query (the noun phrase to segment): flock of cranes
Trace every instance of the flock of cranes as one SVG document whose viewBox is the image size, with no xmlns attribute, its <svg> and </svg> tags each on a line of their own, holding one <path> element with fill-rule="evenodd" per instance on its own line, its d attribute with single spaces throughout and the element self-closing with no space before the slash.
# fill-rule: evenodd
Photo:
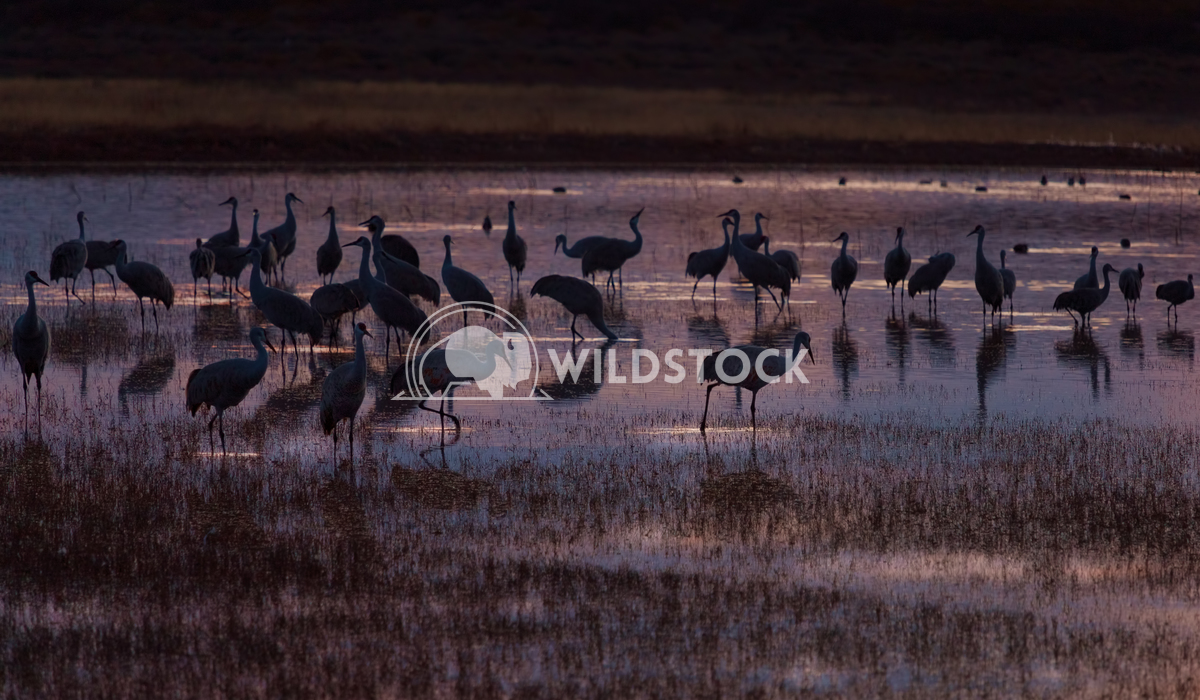
<svg viewBox="0 0 1200 700">
<path fill-rule="evenodd" d="M 188 258 L 195 298 L 200 280 L 205 279 L 211 297 L 211 279 L 216 274 L 230 295 L 247 296 L 264 317 L 282 332 L 279 353 L 284 356 L 289 335 L 298 361 L 300 350 L 299 336 L 307 336 L 310 355 L 327 334 L 336 340 L 339 319 L 349 312 L 354 320 L 354 360 L 335 369 L 325 380 L 319 411 L 323 432 L 332 434 L 336 457 L 338 422 L 349 420 L 351 456 L 353 452 L 353 422 L 364 396 L 367 382 L 364 338 L 373 337 L 365 325 L 357 322 L 357 312 L 368 306 L 384 329 L 385 365 L 390 366 L 391 338 L 402 348 L 402 333 L 414 338 L 426 328 L 427 315 L 418 302 L 441 305 L 443 287 L 453 301 L 463 305 L 463 323 L 466 327 L 468 310 L 496 304 L 492 293 L 477 275 L 453 263 L 453 238 L 444 235 L 440 282 L 420 269 L 420 255 L 402 235 L 384 234 L 385 222 L 377 215 L 360 224 L 371 234 L 345 244 L 340 243 L 335 207 L 326 208 L 330 230 L 316 252 L 316 269 L 322 283 L 307 301 L 280 287 L 288 259 L 296 252 L 297 224 L 292 205 L 303 201 L 290 192 L 285 195 L 285 222 L 260 234 L 256 209 L 249 244 L 242 247 L 235 196 L 221 204 L 231 207 L 230 227 L 206 240 L 198 239 Z M 575 325 L 582 314 L 610 341 L 619 338 L 604 320 L 604 297 L 595 285 L 595 274 L 607 272 L 606 291 L 623 287 L 622 267 L 641 252 L 644 240 L 638 224 L 644 208 L 629 220 L 634 240 L 590 235 L 569 245 L 565 235 L 556 236 L 554 253 L 580 260 L 582 276 L 547 275 L 534 282 L 529 295 L 555 299 L 572 315 L 572 341 L 586 339 Z M 754 233 L 740 233 L 740 211 L 732 209 L 720 215 L 724 241 L 719 246 L 688 254 L 684 273 L 694 279 L 692 299 L 704 277 L 712 277 L 715 300 L 717 279 L 732 258 L 740 276 L 753 286 L 756 311 L 760 290 L 765 290 L 780 311 L 789 308 L 792 286 L 801 276 L 800 258 L 791 250 L 772 249 L 761 224 L 767 217 L 757 212 Z M 144 330 L 144 301 L 149 300 L 157 329 L 159 304 L 169 311 L 174 303 L 174 285 L 161 269 L 145 261 L 129 261 L 126 241 L 85 241 L 85 214 L 78 212 L 79 237 L 57 245 L 50 258 L 50 280 L 62 281 L 68 305 L 75 296 L 76 281 L 85 268 L 91 272 L 94 304 L 96 269 L 118 277 L 137 297 Z M 250 332 L 255 358 L 222 360 L 194 371 L 187 381 L 187 408 L 194 414 L 205 405 L 217 411 L 208 424 L 210 443 L 215 422 L 224 448 L 223 413 L 241 402 L 266 373 L 271 346 L 262 328 Z M 939 252 L 912 271 L 912 255 L 904 248 L 905 228 L 897 228 L 894 244 L 883 260 L 883 276 L 894 306 L 897 286 L 911 298 L 927 292 L 930 314 L 937 314 L 937 292 L 956 264 L 953 253 Z M 27 417 L 29 379 L 36 380 L 40 420 L 41 380 L 49 353 L 50 333 L 37 311 L 35 286 L 49 284 L 31 270 L 24 276 L 29 305 L 14 326 L 12 347 L 22 371 Z M 978 226 L 967 235 L 976 240 L 975 288 L 992 320 L 1008 299 L 1012 314 L 1016 277 L 1001 250 L 999 270 L 985 256 L 985 228 Z M 1066 310 L 1079 326 L 1090 327 L 1091 315 L 1109 297 L 1111 264 L 1102 266 L 1103 287 L 1096 272 L 1098 249 L 1092 248 L 1089 271 L 1055 299 L 1054 310 Z M 501 251 L 510 273 L 510 294 L 516 294 L 528 260 L 528 245 L 516 230 L 516 204 L 510 201 Z M 842 245 L 830 268 L 830 283 L 846 315 L 846 302 L 860 267 L 849 251 L 850 235 L 844 231 L 832 241 Z M 700 430 L 705 430 L 710 392 L 719 385 L 737 385 L 752 392 L 751 422 L 754 426 L 757 393 L 768 384 L 754 372 L 739 382 L 728 382 L 719 375 L 737 376 L 737 366 L 717 373 L 713 356 L 702 367 L 708 387 Z M 434 349 L 425 354 L 428 390 L 446 392 L 458 379 Z M 1117 281 L 1130 313 L 1136 312 L 1145 270 L 1140 265 L 1120 271 Z M 1159 285 L 1155 296 L 1168 302 L 1168 322 L 1173 308 L 1195 297 L 1191 274 L 1187 279 Z M 361 248 L 357 277 L 343 282 L 333 281 L 348 246 Z M 810 335 L 801 331 L 794 336 L 793 355 L 804 348 L 812 360 Z M 777 356 L 762 363 L 767 375 L 781 376 L 785 369 Z M 749 345 L 737 347 L 754 362 L 767 348 Z M 240 276 L 250 267 L 249 295 L 240 289 Z M 391 383 L 401 385 L 402 366 Z M 439 408 L 442 419 L 459 420 Z M 491 230 L 490 217 L 484 219 L 484 232 Z"/>
</svg>

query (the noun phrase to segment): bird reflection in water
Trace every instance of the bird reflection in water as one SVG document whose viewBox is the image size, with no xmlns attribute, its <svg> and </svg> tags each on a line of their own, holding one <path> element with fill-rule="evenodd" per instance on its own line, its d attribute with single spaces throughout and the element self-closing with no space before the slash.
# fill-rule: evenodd
<svg viewBox="0 0 1200 700">
<path fill-rule="evenodd" d="M 850 401 L 850 384 L 852 378 L 857 379 L 859 354 L 857 343 L 852 339 L 847 325 L 844 323 L 833 331 L 831 346 L 834 369 L 840 375 L 842 400 Z"/>
<path fill-rule="evenodd" d="M 989 329 L 985 328 L 976 353 L 976 366 L 978 401 L 977 416 L 981 427 L 987 422 L 987 410 L 986 396 L 989 381 L 1006 365 L 1008 351 L 1015 343 L 1015 333 L 1002 327 Z"/>
<path fill-rule="evenodd" d="M 1126 322 L 1119 332 L 1121 354 L 1129 360 L 1136 360 L 1139 371 L 1145 369 L 1145 350 L 1143 336 L 1140 326 L 1135 317 L 1127 317 Z"/>
<path fill-rule="evenodd" d="M 248 333 L 236 307 L 231 305 L 222 304 L 200 306 L 196 308 L 194 327 L 196 340 L 210 343 L 217 342 L 242 342 Z"/>
<path fill-rule="evenodd" d="M 1185 331 L 1180 331 L 1175 327 L 1171 327 L 1158 333 L 1156 339 L 1156 344 L 1161 355 L 1187 361 L 1189 369 L 1193 366 L 1195 351 L 1195 339 L 1192 333 Z"/>
<path fill-rule="evenodd" d="M 715 309 L 711 317 L 706 317 L 698 314 L 690 317 L 686 320 L 689 341 L 696 347 L 727 347 L 731 344 L 729 335 L 725 324 L 717 315 Z"/>
<path fill-rule="evenodd" d="M 569 372 L 562 383 L 556 376 L 550 381 L 539 382 L 540 389 L 555 400 L 582 401 L 593 398 L 601 389 L 604 383 L 595 381 L 596 351 L 579 343 L 571 348 L 569 352 L 570 358 L 578 359 L 581 352 L 586 354 L 576 382 Z M 599 354 L 604 357 L 608 349 L 615 346 L 616 341 L 608 341 L 598 348 Z M 600 370 L 605 371 L 602 360 Z"/>
<path fill-rule="evenodd" d="M 176 354 L 173 345 L 165 345 L 142 356 L 134 367 L 122 377 L 118 387 L 118 398 L 123 416 L 128 414 L 128 397 L 133 396 L 156 396 L 164 390 L 174 376 L 176 361 Z"/>
<path fill-rule="evenodd" d="M 920 317 L 914 313 L 910 313 L 908 320 L 909 325 L 916 329 L 918 337 L 923 337 L 929 344 L 929 367 L 934 368 L 954 368 L 957 364 L 956 352 L 952 334 L 937 317 L 929 318 Z"/>
<path fill-rule="evenodd" d="M 1104 351 L 1095 341 L 1090 331 L 1077 327 L 1069 340 L 1060 340 L 1055 342 L 1054 346 L 1060 364 L 1070 367 L 1088 370 L 1094 402 L 1099 400 L 1100 369 L 1103 367 L 1105 392 L 1111 391 L 1111 367 L 1109 359 Z"/>
<path fill-rule="evenodd" d="M 898 382 L 902 385 L 906 383 L 906 370 L 908 363 L 908 354 L 910 338 L 908 328 L 902 315 L 889 314 L 885 326 L 885 339 L 890 363 L 894 363 L 897 368 Z"/>
</svg>

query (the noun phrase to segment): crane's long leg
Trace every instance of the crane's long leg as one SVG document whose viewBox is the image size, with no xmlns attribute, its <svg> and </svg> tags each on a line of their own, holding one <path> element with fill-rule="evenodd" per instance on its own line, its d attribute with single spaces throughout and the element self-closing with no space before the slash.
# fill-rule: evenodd
<svg viewBox="0 0 1200 700">
<path fill-rule="evenodd" d="M 71 294 L 81 301 L 81 303 L 86 304 L 86 303 L 82 298 L 77 295 L 76 290 L 77 276 L 72 278 Z"/>
<path fill-rule="evenodd" d="M 389 364 L 390 356 L 390 341 L 391 337 L 388 331 L 390 331 L 385 324 L 385 368 L 391 365 Z M 465 327 L 465 320 L 464 325 Z M 465 319 L 465 313 L 464 316 Z"/>
<path fill-rule="evenodd" d="M 716 296 L 717 276 L 713 275 L 713 290 L 714 304 L 716 300 Z"/>
<path fill-rule="evenodd" d="M 336 459 L 337 437 L 337 423 L 335 422 L 332 432 L 333 442 L 332 463 L 336 470 L 337 464 Z"/>
<path fill-rule="evenodd" d="M 700 426 L 700 430 L 702 434 L 705 432 L 706 428 L 707 413 L 709 408 L 709 404 L 712 390 L 716 388 L 720 384 L 714 383 L 708 386 L 706 392 L 706 399 L 705 408 L 702 417 L 702 421 Z"/>
<path fill-rule="evenodd" d="M 695 284 L 694 284 L 692 292 L 691 297 L 694 300 L 695 295 L 700 279 L 698 276 Z"/>
<path fill-rule="evenodd" d="M 41 434 L 41 409 L 42 397 L 41 374 L 37 373 L 35 377 L 37 389 L 37 417 L 39 433 L 39 437 Z"/>
<path fill-rule="evenodd" d="M 298 367 L 300 360 L 298 349 L 298 343 L 296 335 L 294 331 L 289 331 L 293 345 L 294 352 L 294 356 Z"/>
<path fill-rule="evenodd" d="M 576 313 L 573 317 L 571 328 L 573 341 L 576 336 L 580 336 L 579 337 L 582 341 L 584 338 L 581 333 L 576 330 L 576 323 L 578 316 Z"/>
<path fill-rule="evenodd" d="M 349 420 L 348 433 L 350 458 L 351 470 L 353 467 L 353 441 L 354 419 L 354 415 L 351 415 Z"/>
<path fill-rule="evenodd" d="M 24 414 L 25 422 L 25 432 L 28 433 L 28 375 L 23 372 L 23 382 L 24 402 L 25 410 Z"/>
<path fill-rule="evenodd" d="M 213 436 L 213 427 L 221 413 L 219 410 L 210 420 L 208 424 L 208 433 L 210 441 L 210 453 L 215 452 L 215 446 Z"/>
<path fill-rule="evenodd" d="M 155 322 L 156 328 L 156 334 L 159 330 L 159 322 L 157 318 L 157 304 L 152 298 L 152 314 Z"/>
<path fill-rule="evenodd" d="M 442 414 L 443 427 L 444 425 L 444 418 L 449 417 L 454 424 L 456 430 L 461 430 L 461 425 L 458 418 L 452 414 L 447 413 L 442 409 L 434 409 L 425 405 L 427 399 L 422 401 L 418 404 L 418 408 L 431 412 Z"/>
<path fill-rule="evenodd" d="M 225 435 L 223 429 L 223 410 L 217 415 L 221 416 L 218 422 L 218 431 L 221 439 L 222 447 L 222 451 L 223 455 L 227 455 L 226 442 Z"/>
<path fill-rule="evenodd" d="M 756 407 L 757 391 L 752 391 L 751 413 L 752 423 L 752 430 L 756 432 Z"/>
<path fill-rule="evenodd" d="M 91 278 L 91 295 L 93 306 L 95 302 L 95 289 L 94 270 L 89 269 L 89 273 Z"/>
<path fill-rule="evenodd" d="M 776 304 L 777 308 L 782 309 L 782 306 L 773 293 L 769 287 L 764 286 L 763 289 L 765 289 L 768 293 L 772 299 L 772 301 Z"/>
</svg>

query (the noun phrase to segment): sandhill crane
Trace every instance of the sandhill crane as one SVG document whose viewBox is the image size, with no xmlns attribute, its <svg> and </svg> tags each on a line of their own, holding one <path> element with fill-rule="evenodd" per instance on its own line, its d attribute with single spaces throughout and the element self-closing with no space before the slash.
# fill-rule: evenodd
<svg viewBox="0 0 1200 700">
<path fill-rule="evenodd" d="M 469 351 L 448 349 L 443 346 L 433 348 L 401 367 L 392 377 L 390 389 L 393 396 L 404 393 L 414 397 L 422 395 L 423 399 L 417 406 L 423 410 L 440 414 L 443 435 L 447 416 L 453 422 L 456 431 L 462 428 L 458 418 L 444 410 L 445 397 L 455 386 L 486 378 L 495 371 L 495 357 L 505 358 L 505 349 L 502 341 L 494 340 L 485 347 L 485 358 L 481 361 Z M 426 406 L 426 400 L 439 392 L 444 396 L 437 409 Z M 452 365 L 460 368 L 465 365 L 472 367 L 472 373 L 459 375 L 451 369 Z M 420 371 L 419 386 L 410 386 L 410 377 L 415 377 L 417 367 Z M 447 357 L 457 353 L 457 358 Z"/>
<path fill-rule="evenodd" d="M 403 261 L 414 268 L 419 269 L 419 256 L 414 246 L 402 236 L 395 234 L 383 234 L 384 223 L 381 217 L 377 215 L 358 225 L 366 226 L 371 234 L 373 250 L 373 262 L 375 257 L 374 252 L 382 251 L 393 258 Z"/>
<path fill-rule="evenodd" d="M 482 303 L 494 306 L 494 300 L 493 296 L 480 279 L 472 273 L 453 265 L 451 250 L 452 240 L 450 235 L 444 235 L 443 240 L 446 251 L 441 273 L 443 282 L 454 301 L 461 304 Z M 467 323 L 467 309 L 465 305 L 463 310 L 464 328 Z"/>
<path fill-rule="evenodd" d="M 903 286 L 911 268 L 911 255 L 903 246 L 903 239 L 906 233 L 904 227 L 898 227 L 895 238 L 895 247 L 886 254 L 884 262 L 884 274 L 885 284 L 891 288 L 893 306 L 895 299 L 895 287 L 901 284 L 901 300 L 903 304 L 904 290 Z"/>
<path fill-rule="evenodd" d="M 991 307 L 993 316 L 1002 307 L 1004 295 L 1004 283 L 999 271 L 987 260 L 983 250 L 985 231 L 980 224 L 966 237 L 977 236 L 976 267 L 974 278 L 976 289 L 984 304 L 983 314 L 986 320 L 988 307 Z"/>
<path fill-rule="evenodd" d="M 755 214 L 754 218 L 756 227 L 755 233 L 740 234 L 742 245 L 748 249 L 757 252 L 762 245 L 764 238 L 763 228 L 761 222 L 763 220 L 770 220 L 765 215 L 760 212 Z"/>
<path fill-rule="evenodd" d="M 849 291 L 857 276 L 858 264 L 856 260 L 846 252 L 849 240 L 848 232 L 843 232 L 831 242 L 841 241 L 841 252 L 831 265 L 831 281 L 833 289 L 839 296 L 842 305 L 843 317 L 845 316 L 845 307 Z"/>
<path fill-rule="evenodd" d="M 1090 259 L 1090 268 L 1088 273 L 1077 278 L 1074 284 L 1074 289 L 1089 288 L 1098 288 L 1099 284 L 1096 267 L 1098 252 L 1098 248 L 1093 246 L 1091 250 Z"/>
<path fill-rule="evenodd" d="M 168 311 L 174 303 L 174 288 L 168 277 L 155 265 L 141 261 L 127 262 L 127 244 L 121 239 L 117 239 L 113 245 L 118 252 L 116 267 L 118 276 L 138 298 L 140 314 L 144 331 L 144 298 L 149 298 L 152 303 L 152 310 L 157 330 L 158 329 L 157 304 L 161 302 Z"/>
<path fill-rule="evenodd" d="M 1159 285 L 1156 289 L 1156 298 L 1170 302 L 1166 313 L 1169 324 L 1171 308 L 1175 308 L 1176 323 L 1178 323 L 1178 306 L 1194 298 L 1193 275 L 1189 274 L 1186 281 L 1178 280 Z"/>
<path fill-rule="evenodd" d="M 278 283 L 277 268 L 279 260 L 277 247 L 273 238 L 269 236 L 258 236 L 258 225 L 260 213 L 258 209 L 254 209 L 252 232 L 248 247 L 259 252 L 261 261 L 261 268 L 269 284 L 274 274 L 276 279 Z"/>
<path fill-rule="evenodd" d="M 203 241 L 197 237 L 195 249 L 189 253 L 189 266 L 194 282 L 194 300 L 196 296 L 196 290 L 198 279 L 202 277 L 208 281 L 208 294 L 211 299 L 211 278 L 215 270 L 216 257 L 213 250 L 203 247 Z"/>
<path fill-rule="evenodd" d="M 1010 303 L 1010 320 L 1013 313 L 1013 293 L 1015 292 L 1016 280 L 1015 273 L 1010 269 L 1006 268 L 1006 250 L 1001 249 L 1000 253 L 1001 267 L 999 271 L 1003 282 L 1003 290 L 1004 297 L 1009 299 Z"/>
<path fill-rule="evenodd" d="M 292 208 L 292 202 L 303 203 L 294 193 L 288 192 L 285 196 L 284 201 L 286 213 L 285 221 L 280 225 L 266 232 L 264 236 L 275 242 L 280 262 L 280 276 L 286 276 L 286 259 L 295 251 L 297 227 L 296 220 Z"/>
<path fill-rule="evenodd" d="M 1140 295 L 1144 273 L 1143 265 L 1139 263 L 1136 269 L 1132 268 L 1127 268 L 1121 271 L 1118 280 L 1118 285 L 1126 301 L 1127 307 L 1127 314 L 1130 314 L 1130 306 L 1132 302 L 1132 312 L 1136 315 L 1136 303 L 1140 299 Z"/>
<path fill-rule="evenodd" d="M 555 239 L 555 255 L 561 249 L 566 257 L 576 259 L 582 259 L 585 254 L 594 247 L 601 244 L 615 240 L 621 240 L 602 236 L 591 236 L 580 239 L 572 246 L 568 246 L 567 242 L 567 238 L 565 234 L 558 234 Z"/>
<path fill-rule="evenodd" d="M 510 200 L 508 204 L 508 228 L 502 243 L 502 251 L 510 272 L 510 287 L 513 283 L 513 270 L 516 269 L 516 284 L 519 288 L 520 277 L 525 267 L 527 256 L 527 246 L 523 238 L 517 234 L 515 222 L 515 202 Z"/>
<path fill-rule="evenodd" d="M 554 299 L 564 306 L 573 316 L 571 327 L 573 341 L 576 335 L 582 340 L 587 340 L 575 327 L 578 315 L 585 315 L 609 340 L 615 340 L 619 337 L 606 324 L 603 317 L 603 305 L 602 296 L 598 290 L 586 281 L 577 278 L 559 275 L 548 275 L 537 280 L 531 289 L 530 296 L 544 296 Z"/>
<path fill-rule="evenodd" d="M 247 297 L 240 290 L 240 276 L 250 263 L 247 253 L 252 248 L 236 246 L 226 246 L 212 249 L 215 257 L 214 264 L 214 272 L 222 278 L 222 287 L 230 279 L 234 280 L 230 293 L 231 300 L 234 293 Z"/>
<path fill-rule="evenodd" d="M 385 366 L 388 360 L 390 351 L 390 336 L 387 329 L 401 329 L 413 336 L 428 317 L 406 295 L 379 281 L 372 276 L 370 271 L 371 241 L 362 235 L 355 241 L 342 247 L 357 246 L 363 249 L 359 271 L 358 282 L 367 301 L 378 319 L 385 324 Z M 398 348 L 401 340 L 397 331 Z"/>
<path fill-rule="evenodd" d="M 724 237 L 724 243 L 717 247 L 690 253 L 687 259 L 685 274 L 696 279 L 691 296 L 694 300 L 695 293 L 699 283 L 704 276 L 711 276 L 713 280 L 713 294 L 715 299 L 718 276 L 725 266 L 728 258 L 731 244 L 729 229 L 733 222 L 728 218 L 724 218 L 722 222 Z"/>
<path fill-rule="evenodd" d="M 225 410 L 239 405 L 253 388 L 259 384 L 265 375 L 269 363 L 267 349 L 276 350 L 266 338 L 265 330 L 256 326 L 250 332 L 249 339 L 256 351 L 255 359 L 235 358 L 218 361 L 197 369 L 190 374 L 186 386 L 186 401 L 189 412 L 194 416 L 200 408 L 207 406 L 217 410 L 208 424 L 211 451 L 213 443 L 212 432 L 214 423 L 219 423 L 219 431 L 223 453 L 227 450 L 223 428 L 223 415 Z"/>
<path fill-rule="evenodd" d="M 930 257 L 927 263 L 920 266 L 912 274 L 907 283 L 908 293 L 911 299 L 923 292 L 929 293 L 928 302 L 930 314 L 936 312 L 937 291 L 955 265 L 956 261 L 955 257 L 952 253 L 944 252 Z"/>
<path fill-rule="evenodd" d="M 332 282 L 332 278 L 343 258 L 343 252 L 336 227 L 336 216 L 334 206 L 329 206 L 323 216 L 328 216 L 330 221 L 328 236 L 325 242 L 318 247 L 316 255 L 318 272 L 324 285 L 328 277 L 328 282 Z"/>
<path fill-rule="evenodd" d="M 638 226 L 640 216 L 644 211 L 644 207 L 631 218 L 629 224 L 635 236 L 633 241 L 613 238 L 590 247 L 582 256 L 582 276 L 586 277 L 598 271 L 606 271 L 610 274 L 606 286 L 616 287 L 618 283 L 623 287 L 622 267 L 625 263 L 640 253 L 643 245 L 643 238 Z M 617 283 L 613 279 L 613 271 L 618 274 Z"/>
<path fill-rule="evenodd" d="M 700 429 L 701 433 L 705 433 L 708 408 L 712 390 L 721 385 L 742 387 L 752 392 L 751 415 L 752 429 L 756 429 L 756 400 L 758 391 L 767 386 L 776 378 L 782 377 L 787 369 L 785 358 L 776 350 L 751 344 L 734 347 L 730 350 L 739 350 L 744 353 L 749 364 L 749 368 L 744 368 L 741 357 L 726 356 L 721 364 L 726 377 L 733 379 L 745 373 L 739 381 L 729 381 L 719 376 L 716 364 L 719 353 L 705 357 L 703 363 L 703 380 L 711 383 L 706 390 L 706 401 Z M 812 353 L 809 334 L 800 330 L 795 336 L 790 357 L 794 359 L 799 355 L 801 348 L 807 349 L 809 358 L 815 365 L 815 358 Z M 761 376 L 758 370 L 760 354 L 771 352 L 769 356 L 762 358 L 761 367 Z"/>
<path fill-rule="evenodd" d="M 1053 306 L 1054 310 L 1067 310 L 1074 320 L 1073 311 L 1080 314 L 1080 319 L 1076 323 L 1085 327 L 1090 326 L 1090 314 L 1105 302 L 1109 294 L 1110 288 L 1108 273 L 1117 271 L 1109 264 L 1105 264 L 1103 268 L 1104 284 L 1099 289 L 1087 287 L 1069 290 L 1058 295 Z"/>
<path fill-rule="evenodd" d="M 207 240 L 204 245 L 209 248 L 214 249 L 225 247 L 235 247 L 239 245 L 240 241 L 240 235 L 237 220 L 237 212 L 238 202 L 237 198 L 232 196 L 220 204 L 220 206 L 230 205 L 232 207 L 230 228 L 223 232 L 214 235 Z"/>
<path fill-rule="evenodd" d="M 409 297 L 421 296 L 436 306 L 440 303 L 441 288 L 435 280 L 411 264 L 388 253 L 383 246 L 383 237 L 384 221 L 378 216 L 372 216 L 369 220 L 359 225 L 366 225 L 371 234 L 372 250 L 372 259 L 378 272 L 377 278 Z"/>
<path fill-rule="evenodd" d="M 35 284 L 50 285 L 39 277 L 36 272 L 31 270 L 25 274 L 24 280 L 28 296 L 28 305 L 25 313 L 19 317 L 14 325 L 11 344 L 23 377 L 23 388 L 25 403 L 26 422 L 28 411 L 28 381 L 30 376 L 34 376 L 38 393 L 38 418 L 40 426 L 41 380 L 49 353 L 51 339 L 50 332 L 43 320 L 38 317 L 34 289 Z"/>
<path fill-rule="evenodd" d="M 347 313 L 355 313 L 361 306 L 361 302 L 347 284 L 337 283 L 331 283 L 315 289 L 309 300 L 310 305 L 322 318 L 330 326 L 331 338 L 336 339 L 340 317 Z"/>
<path fill-rule="evenodd" d="M 94 272 L 100 270 L 106 273 L 110 278 L 115 298 L 116 289 L 114 274 L 107 268 L 115 266 L 116 260 L 116 253 L 111 241 L 93 240 L 84 242 L 88 253 L 84 268 L 89 271 L 91 278 L 93 303 L 95 291 Z"/>
<path fill-rule="evenodd" d="M 291 336 L 297 361 L 299 357 L 296 333 L 302 333 L 310 336 L 310 353 L 323 336 L 324 324 L 322 317 L 304 300 L 284 290 L 268 286 L 263 282 L 261 274 L 261 255 L 258 250 L 251 248 L 248 253 L 252 266 L 250 281 L 250 297 L 255 306 L 261 311 L 268 321 L 281 330 L 281 362 L 285 356 L 287 334 Z"/>
<path fill-rule="evenodd" d="M 731 236 L 730 255 L 734 260 L 742 276 L 751 282 L 755 290 L 755 303 L 757 304 L 759 286 L 766 289 L 779 309 L 783 309 L 783 301 L 775 298 L 772 287 L 780 289 L 783 299 L 790 298 L 790 277 L 787 271 L 767 255 L 750 250 L 743 245 L 737 232 L 740 222 L 740 212 L 734 209 L 720 216 L 732 218 L 734 230 Z"/>
<path fill-rule="evenodd" d="M 482 225 L 482 230 L 484 231 L 485 235 L 490 236 L 490 233 L 493 228 L 493 225 L 489 214 L 485 214 Z"/>
<path fill-rule="evenodd" d="M 79 226 L 79 237 L 60 244 L 53 250 L 49 268 L 52 283 L 61 278 L 64 282 L 64 291 L 68 304 L 71 295 L 85 303 L 75 292 L 75 285 L 78 276 L 84 268 L 87 260 L 87 248 L 84 238 L 85 234 L 83 224 L 86 219 L 83 211 L 77 213 L 77 219 Z M 67 279 L 71 280 L 70 288 L 67 287 Z"/>
<path fill-rule="evenodd" d="M 800 262 L 797 255 L 792 251 L 784 249 L 771 252 L 769 249 L 771 238 L 764 236 L 762 240 L 764 253 L 778 264 L 788 275 L 791 281 L 799 281 L 801 274 Z"/>
<path fill-rule="evenodd" d="M 372 337 L 364 324 L 360 323 L 356 326 L 354 335 L 355 359 L 339 366 L 328 375 L 323 383 L 319 411 L 321 426 L 325 435 L 333 435 L 333 455 L 336 464 L 336 453 L 337 439 L 336 426 L 342 420 L 349 419 L 348 435 L 350 446 L 350 459 L 353 460 L 353 426 L 356 415 L 364 400 L 366 389 L 367 379 L 364 337 Z"/>
</svg>

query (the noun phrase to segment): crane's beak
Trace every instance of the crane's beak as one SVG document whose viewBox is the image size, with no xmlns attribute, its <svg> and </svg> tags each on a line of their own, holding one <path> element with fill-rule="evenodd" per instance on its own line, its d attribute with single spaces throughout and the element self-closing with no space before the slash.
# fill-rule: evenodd
<svg viewBox="0 0 1200 700">
<path fill-rule="evenodd" d="M 362 331 L 363 335 L 367 337 L 372 337 L 373 339 L 373 336 L 368 330 L 364 328 Z"/>
<path fill-rule="evenodd" d="M 305 202 L 298 197 L 293 194 L 292 196 L 293 200 L 299 203 L 303 204 Z"/>
<path fill-rule="evenodd" d="M 39 276 L 35 273 L 33 276 L 36 281 L 46 286 L 51 286 Z"/>
<path fill-rule="evenodd" d="M 832 242 L 837 242 L 843 239 L 841 235 L 840 235 L 831 241 Z"/>
<path fill-rule="evenodd" d="M 760 218 L 763 220 L 769 220 L 769 217 L 763 215 L 762 214 Z"/>
<path fill-rule="evenodd" d="M 806 345 L 801 346 L 808 350 L 808 356 L 811 362 L 815 365 L 815 355 L 812 350 L 810 346 L 806 344 Z"/>
<path fill-rule="evenodd" d="M 638 219 L 642 213 L 643 213 L 645 208 L 644 207 L 638 211 L 632 218 L 634 219 Z"/>
<path fill-rule="evenodd" d="M 221 203 L 220 202 L 220 206 L 231 205 L 236 201 L 232 197 Z"/>
<path fill-rule="evenodd" d="M 561 242 L 560 240 L 556 239 L 555 244 L 554 254 L 556 255 L 559 249 Z"/>
<path fill-rule="evenodd" d="M 273 352 L 277 352 L 273 345 L 272 345 L 268 339 L 264 336 L 264 344 Z"/>
<path fill-rule="evenodd" d="M 734 210 L 730 210 L 726 212 L 717 216 L 716 218 L 730 217 L 734 214 Z"/>
<path fill-rule="evenodd" d="M 351 247 L 358 246 L 358 243 L 359 242 L 356 241 L 345 244 L 342 245 L 343 248 L 347 247 Z"/>
</svg>

